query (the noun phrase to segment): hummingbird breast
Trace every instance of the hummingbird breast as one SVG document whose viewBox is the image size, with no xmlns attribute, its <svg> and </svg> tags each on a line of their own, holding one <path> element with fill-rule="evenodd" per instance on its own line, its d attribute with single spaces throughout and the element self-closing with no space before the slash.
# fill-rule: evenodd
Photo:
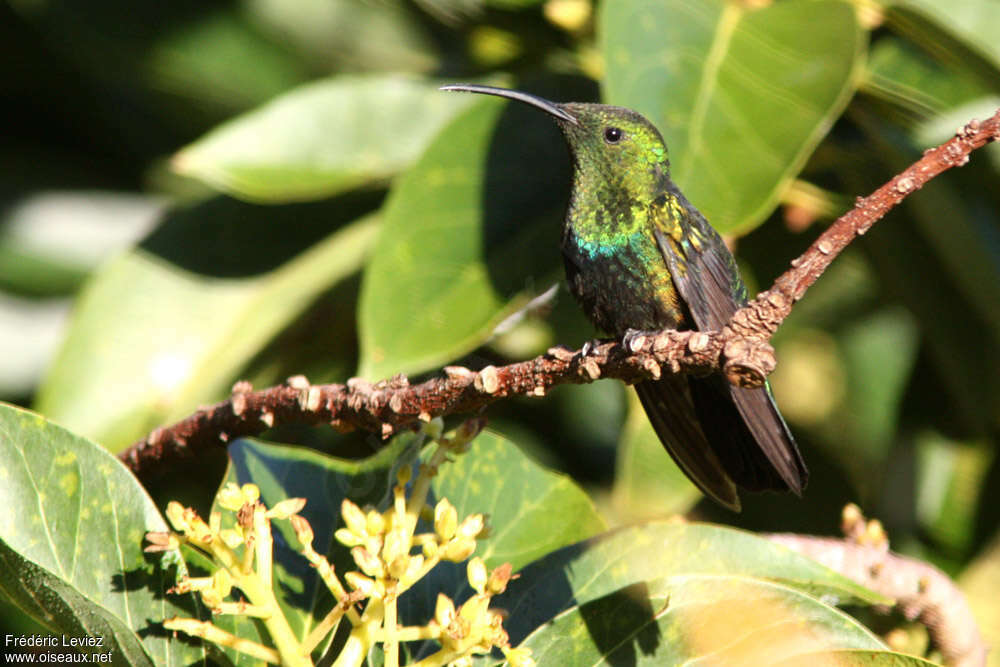
<svg viewBox="0 0 1000 667">
<path fill-rule="evenodd" d="M 653 330 L 668 328 L 683 328 L 684 317 L 678 301 L 675 287 L 652 234 L 639 228 L 629 233 L 591 237 L 581 236 L 569 225 L 564 232 L 562 250 L 569 289 L 588 317 L 598 328 L 611 335 L 620 336 L 630 329 Z"/>
</svg>

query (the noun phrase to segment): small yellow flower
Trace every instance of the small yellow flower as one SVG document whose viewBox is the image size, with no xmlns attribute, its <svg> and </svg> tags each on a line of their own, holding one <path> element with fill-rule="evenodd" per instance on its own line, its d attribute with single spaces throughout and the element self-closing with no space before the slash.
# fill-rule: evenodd
<svg viewBox="0 0 1000 667">
<path fill-rule="evenodd" d="M 483 594 L 488 580 L 487 568 L 482 558 L 476 557 L 469 560 L 467 567 L 467 576 L 471 587 L 479 594 Z"/>
<path fill-rule="evenodd" d="M 355 504 L 348 499 L 344 499 L 341 508 L 342 514 L 346 527 L 353 533 L 358 536 L 363 537 L 367 536 L 367 518 L 364 512 Z"/>
<path fill-rule="evenodd" d="M 257 502 L 260 497 L 260 491 L 258 486 L 248 482 L 241 487 L 242 494 L 244 499 L 244 503 L 248 503 L 252 504 Z"/>
<path fill-rule="evenodd" d="M 231 511 L 238 511 L 244 503 L 244 498 L 242 490 L 234 483 L 230 482 L 217 494 L 216 498 L 220 506 Z"/>
<path fill-rule="evenodd" d="M 435 532 L 441 541 L 446 541 L 451 539 L 455 534 L 457 530 L 457 511 L 447 499 L 441 499 L 435 508 L 434 519 Z"/>
<path fill-rule="evenodd" d="M 344 579 L 352 589 L 360 592 L 367 597 L 373 597 L 377 595 L 377 590 L 375 581 L 358 572 L 351 571 L 344 574 Z"/>
<path fill-rule="evenodd" d="M 351 549 L 351 554 L 356 563 L 363 572 L 368 576 L 377 578 L 385 576 L 385 572 L 383 562 L 364 547 L 362 546 L 357 546 Z"/>
<path fill-rule="evenodd" d="M 441 559 L 454 562 L 463 562 L 473 554 L 476 547 L 476 543 L 474 539 L 457 537 L 441 547 Z"/>
<path fill-rule="evenodd" d="M 456 616 L 456 612 L 453 601 L 443 594 L 439 593 L 437 598 L 434 619 L 443 630 L 448 628 L 455 620 Z"/>
<path fill-rule="evenodd" d="M 274 505 L 267 513 L 268 518 L 288 519 L 297 514 L 303 509 L 306 503 L 306 498 L 287 498 Z"/>
<path fill-rule="evenodd" d="M 481 533 L 485 527 L 485 520 L 483 514 L 474 514 L 465 518 L 462 523 L 458 526 L 457 533 L 459 537 L 475 539 Z"/>
</svg>

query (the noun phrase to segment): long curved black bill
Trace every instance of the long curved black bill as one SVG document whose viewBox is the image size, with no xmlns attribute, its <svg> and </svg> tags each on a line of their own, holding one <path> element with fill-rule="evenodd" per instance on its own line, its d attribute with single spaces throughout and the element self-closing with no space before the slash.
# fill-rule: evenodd
<svg viewBox="0 0 1000 667">
<path fill-rule="evenodd" d="M 519 91 L 489 86 L 470 84 L 449 84 L 441 87 L 439 90 L 467 92 L 497 96 L 522 102 L 540 109 L 560 120 L 574 124 L 578 124 L 577 119 L 558 105 L 543 98 Z"/>
</svg>

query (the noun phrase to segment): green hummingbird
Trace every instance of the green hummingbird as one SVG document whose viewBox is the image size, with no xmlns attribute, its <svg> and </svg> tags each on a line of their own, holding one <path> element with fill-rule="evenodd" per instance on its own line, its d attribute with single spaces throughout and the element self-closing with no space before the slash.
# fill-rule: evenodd
<svg viewBox="0 0 1000 667">
<path fill-rule="evenodd" d="M 567 141 L 574 165 L 572 192 L 560 242 L 569 289 L 595 327 L 626 341 L 641 331 L 667 329 L 720 330 L 748 297 L 732 256 L 719 235 L 670 179 L 667 147 L 659 131 L 645 117 L 627 108 L 591 103 L 556 103 L 519 91 L 478 85 L 454 84 L 441 89 L 501 96 L 533 106 L 553 116 Z M 647 416 L 664 446 L 685 474 L 707 495 L 735 512 L 740 510 L 739 487 L 750 491 L 789 490 L 800 496 L 809 475 L 790 431 L 778 411 L 768 387 L 751 389 L 735 387 L 718 374 L 698 377 L 670 374 L 634 385 Z"/>
</svg>

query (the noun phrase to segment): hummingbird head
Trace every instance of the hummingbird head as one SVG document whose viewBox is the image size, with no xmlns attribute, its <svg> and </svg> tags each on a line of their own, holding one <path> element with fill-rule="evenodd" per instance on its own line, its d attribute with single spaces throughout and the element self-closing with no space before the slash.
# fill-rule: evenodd
<svg viewBox="0 0 1000 667">
<path fill-rule="evenodd" d="M 471 92 L 513 99 L 540 109 L 554 118 L 564 134 L 575 162 L 577 185 L 596 192 L 611 189 L 634 204 L 647 203 L 661 190 L 660 186 L 668 174 L 669 163 L 666 145 L 659 131 L 643 116 L 628 108 L 589 103 L 556 103 L 523 92 L 495 87 L 467 84 L 443 85 L 442 90 Z"/>
</svg>

